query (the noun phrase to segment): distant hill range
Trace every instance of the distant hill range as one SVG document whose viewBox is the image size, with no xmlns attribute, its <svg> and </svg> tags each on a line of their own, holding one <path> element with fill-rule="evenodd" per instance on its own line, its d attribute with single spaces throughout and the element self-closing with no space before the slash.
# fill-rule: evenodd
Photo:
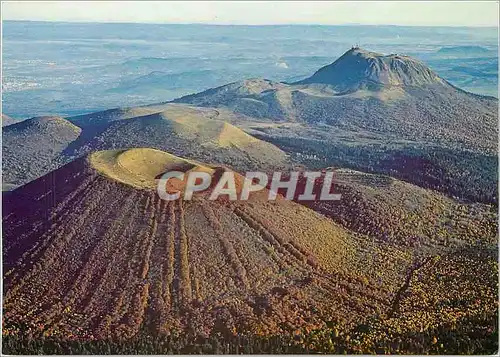
<svg viewBox="0 0 500 357">
<path fill-rule="evenodd" d="M 458 197 L 486 202 L 497 202 L 496 183 L 498 99 L 469 93 L 450 84 L 420 61 L 400 54 L 384 55 L 353 47 L 331 64 L 323 67 L 307 78 L 293 83 L 282 83 L 264 79 L 244 80 L 183 97 L 172 102 L 127 109 L 115 109 L 66 119 L 83 130 L 61 153 L 55 149 L 51 155 L 60 162 L 66 162 L 94 150 L 147 146 L 210 162 L 214 160 L 240 170 L 299 164 L 309 167 L 334 166 L 390 175 Z M 4 160 L 5 183 L 18 184 L 25 183 L 47 172 L 39 169 L 23 151 L 8 149 L 9 142 L 19 142 L 28 139 L 21 127 L 5 130 L 4 150 L 9 151 L 9 158 Z M 221 137 L 234 137 L 235 142 L 225 142 Z M 22 173 L 12 171 L 12 167 L 23 167 Z M 240 141 L 253 144 L 241 145 Z"/>
<path fill-rule="evenodd" d="M 452 86 L 419 61 L 403 55 L 382 55 L 357 48 L 353 48 L 331 64 L 320 69 L 310 77 L 295 83 L 287 84 L 258 79 L 238 82 L 181 98 L 175 102 L 204 106 L 216 107 L 223 106 L 252 117 L 270 119 L 276 121 L 292 121 L 311 124 L 325 124 L 349 130 L 362 129 L 385 134 L 394 134 L 409 139 L 448 143 L 470 148 L 482 148 L 490 152 L 496 152 L 497 100 L 468 93 Z"/>
<path fill-rule="evenodd" d="M 156 108 L 141 108 L 125 110 L 114 110 L 66 119 L 55 117 L 34 118 L 3 128 L 3 181 L 14 186 L 26 183 L 76 158 L 96 150 L 113 149 L 148 146 L 159 149 L 168 150 L 178 155 L 183 155 L 209 162 L 223 164 L 241 171 L 247 170 L 283 168 L 288 165 L 288 155 L 274 145 L 258 139 L 225 121 L 212 119 L 217 111 L 169 104 Z"/>
<path fill-rule="evenodd" d="M 251 117 L 283 124 L 293 122 L 295 126 L 267 126 L 252 133 L 273 143 L 292 153 L 307 166 L 328 164 L 387 174 L 460 197 L 491 202 L 497 202 L 496 185 L 498 99 L 469 93 L 450 84 L 419 61 L 403 55 L 384 55 L 353 47 L 333 63 L 320 69 L 310 77 L 295 83 L 279 83 L 263 79 L 245 80 L 181 98 L 175 102 L 211 107 L 224 108 Z"/>
<path fill-rule="evenodd" d="M 480 46 L 452 46 L 448 47 L 444 47 L 438 50 L 437 54 L 442 56 L 459 57 L 482 57 L 488 55 L 495 56 L 497 52 L 488 49 Z"/>
</svg>

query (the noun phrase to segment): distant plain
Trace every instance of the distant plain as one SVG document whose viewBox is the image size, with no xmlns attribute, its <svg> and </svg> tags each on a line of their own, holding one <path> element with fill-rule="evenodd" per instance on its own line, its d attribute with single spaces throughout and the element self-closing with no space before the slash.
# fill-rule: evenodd
<svg viewBox="0 0 500 357">
<path fill-rule="evenodd" d="M 357 44 L 372 51 L 407 54 L 423 61 L 444 78 L 460 88 L 479 94 L 498 96 L 498 34 L 496 28 L 408 27 L 386 26 L 219 26 L 197 25 L 122 24 L 57 23 L 17 21 L 3 21 L 3 113 L 17 119 L 43 115 L 71 116 L 116 107 L 129 107 L 171 100 L 181 96 L 247 78 L 266 78 L 278 81 L 295 81 L 305 78 L 322 66 L 332 62 L 350 47 Z"/>
</svg>

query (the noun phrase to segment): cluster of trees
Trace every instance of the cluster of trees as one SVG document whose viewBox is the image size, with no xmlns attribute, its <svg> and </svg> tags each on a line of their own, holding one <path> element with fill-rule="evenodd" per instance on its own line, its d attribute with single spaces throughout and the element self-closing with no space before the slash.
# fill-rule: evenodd
<svg viewBox="0 0 500 357">
<path fill-rule="evenodd" d="M 383 319 L 373 324 L 375 326 L 373 336 L 369 336 L 372 344 L 383 343 L 388 344 L 397 342 L 404 347 L 403 352 L 412 350 L 418 353 L 467 354 L 476 354 L 491 353 L 498 349 L 498 266 L 496 250 L 482 249 L 470 247 L 451 253 L 435 257 L 414 273 L 407 290 L 402 293 L 398 311 L 389 319 Z M 427 334 L 427 340 L 421 338 Z"/>
<path fill-rule="evenodd" d="M 498 350 L 498 315 L 465 318 L 455 329 L 445 325 L 433 327 L 422 331 L 399 333 L 387 330 L 378 330 L 378 320 L 373 320 L 359 324 L 348 331 L 344 331 L 333 325 L 323 328 L 309 331 L 297 330 L 286 334 L 270 336 L 242 335 L 229 336 L 220 332 L 215 332 L 206 337 L 196 337 L 186 334 L 154 335 L 142 329 L 135 337 L 125 340 L 64 340 L 52 337 L 33 338 L 20 336 L 2 336 L 2 353 L 10 355 L 22 354 L 26 355 L 41 354 L 45 355 L 54 354 L 59 355 L 112 354 L 116 355 L 127 354 L 159 355 L 166 354 L 336 354 L 495 354 Z M 383 334 L 393 333 L 392 338 Z"/>
<path fill-rule="evenodd" d="M 323 123 L 350 130 L 364 129 L 369 131 L 387 134 L 394 134 L 406 139 L 430 142 L 447 145 L 452 144 L 472 149 L 478 149 L 482 152 L 494 153 L 496 145 L 496 122 L 498 101 L 490 98 L 481 98 L 439 85 L 423 87 L 408 87 L 399 91 L 392 88 L 383 88 L 379 91 L 356 92 L 352 95 L 338 96 L 313 96 L 300 91 L 293 92 L 293 105 L 297 117 L 307 123 Z"/>
<path fill-rule="evenodd" d="M 331 218 L 349 229 L 368 236 L 377 238 L 383 241 L 416 248 L 422 244 L 437 244 L 449 246 L 459 243 L 495 243 L 498 230 L 497 217 L 492 206 L 480 204 L 463 204 L 446 198 L 441 195 L 431 191 L 425 191 L 402 182 L 396 182 L 389 187 L 365 186 L 356 182 L 356 177 L 348 178 L 335 186 L 337 192 L 341 193 L 342 201 L 325 201 L 299 202 Z"/>
</svg>

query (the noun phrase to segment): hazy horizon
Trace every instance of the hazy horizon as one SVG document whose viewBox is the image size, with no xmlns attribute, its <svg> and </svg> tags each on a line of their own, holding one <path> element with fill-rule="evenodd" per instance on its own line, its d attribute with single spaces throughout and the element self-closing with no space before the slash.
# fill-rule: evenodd
<svg viewBox="0 0 500 357">
<path fill-rule="evenodd" d="M 46 22 L 30 22 L 8 21 L 3 24 L 3 111 L 14 118 L 24 118 L 41 115 L 75 115 L 122 106 L 142 105 L 166 101 L 247 78 L 266 78 L 278 81 L 292 82 L 306 78 L 323 66 L 330 64 L 355 44 L 374 52 L 407 54 L 423 61 L 447 80 L 464 89 L 480 94 L 497 96 L 498 36 L 496 29 L 482 28 L 451 28 L 376 26 L 319 26 L 315 25 L 267 26 L 227 26 L 197 25 Z M 479 46 L 476 52 L 468 58 L 451 59 L 441 56 L 439 49 L 451 46 Z M 474 47 L 465 50 L 475 52 Z"/>
<path fill-rule="evenodd" d="M 219 2 L 215 1 L 197 2 L 156 2 L 152 1 L 112 2 L 22 2 L 8 1 L 2 3 L 2 19 L 9 21 L 79 22 L 90 23 L 129 23 L 162 24 L 244 25 L 249 26 L 302 25 L 348 26 L 353 25 L 381 26 L 444 27 L 490 27 L 497 28 L 499 19 L 498 15 L 499 5 L 497 1 L 469 2 L 460 1 L 432 2 L 398 2 L 384 1 L 362 2 L 351 1 L 337 2 L 268 1 L 256 2 Z"/>
</svg>

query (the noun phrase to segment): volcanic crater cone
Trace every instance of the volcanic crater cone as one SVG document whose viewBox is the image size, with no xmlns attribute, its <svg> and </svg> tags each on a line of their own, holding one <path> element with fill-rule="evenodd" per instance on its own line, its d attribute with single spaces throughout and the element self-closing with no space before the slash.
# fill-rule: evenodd
<svg viewBox="0 0 500 357">
<path fill-rule="evenodd" d="M 132 149 L 98 152 L 76 160 L 14 191 L 3 202 L 4 247 L 4 327 L 8 332 L 71 338 L 125 338 L 135 335 L 142 329 L 161 334 L 179 330 L 206 335 L 214 331 L 231 334 L 241 332 L 272 334 L 307 326 L 322 326 L 328 321 L 349 325 L 356 324 L 379 309 L 389 309 L 388 289 L 369 283 L 372 277 L 354 274 L 354 266 L 364 266 L 368 272 L 372 269 L 368 263 L 356 261 L 355 246 L 348 232 L 328 219 L 302 206 L 279 197 L 276 201 L 267 201 L 267 190 L 252 194 L 249 201 L 208 200 L 206 193 L 196 194 L 191 201 L 163 201 L 154 190 L 158 175 L 170 169 L 183 171 L 202 170 L 216 175 L 222 168 L 214 168 L 153 149 Z"/>
</svg>

